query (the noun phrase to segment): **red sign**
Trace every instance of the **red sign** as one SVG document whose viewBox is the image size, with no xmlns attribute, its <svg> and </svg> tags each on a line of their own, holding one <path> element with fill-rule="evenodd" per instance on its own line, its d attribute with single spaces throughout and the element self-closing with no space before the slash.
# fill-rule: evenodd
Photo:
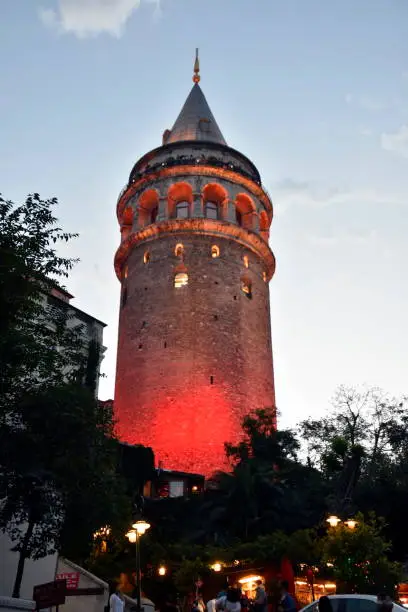
<svg viewBox="0 0 408 612">
<path fill-rule="evenodd" d="M 33 599 L 36 604 L 36 610 L 39 610 L 61 605 L 65 603 L 66 581 L 64 580 L 56 580 L 53 582 L 35 586 L 33 592 Z"/>
<path fill-rule="evenodd" d="M 77 589 L 79 584 L 80 573 L 78 572 L 63 572 L 56 575 L 56 580 L 66 580 L 66 588 L 69 590 L 73 589 Z"/>
</svg>

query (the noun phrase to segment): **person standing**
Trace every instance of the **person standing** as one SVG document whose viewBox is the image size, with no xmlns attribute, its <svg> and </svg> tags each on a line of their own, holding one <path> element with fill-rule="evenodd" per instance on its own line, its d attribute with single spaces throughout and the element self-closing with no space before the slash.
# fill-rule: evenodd
<svg viewBox="0 0 408 612">
<path fill-rule="evenodd" d="M 267 612 L 268 605 L 268 601 L 266 591 L 264 586 L 261 580 L 258 580 L 256 583 L 255 597 L 254 604 L 254 612 Z"/>
<path fill-rule="evenodd" d="M 124 601 L 121 593 L 119 589 L 117 584 L 115 584 L 112 589 L 112 592 L 109 599 L 109 612 L 124 612 Z"/>
<path fill-rule="evenodd" d="M 333 612 L 333 608 L 330 600 L 328 596 L 323 596 L 319 598 L 318 607 L 319 612 Z"/>
<path fill-rule="evenodd" d="M 393 608 L 393 602 L 390 596 L 389 596 L 385 593 L 380 593 L 377 597 L 377 611 L 380 612 L 392 612 Z"/>
<path fill-rule="evenodd" d="M 279 607 L 280 612 L 297 612 L 296 602 L 294 598 L 288 591 L 289 586 L 288 582 L 285 580 L 281 582 L 281 597 Z"/>
</svg>

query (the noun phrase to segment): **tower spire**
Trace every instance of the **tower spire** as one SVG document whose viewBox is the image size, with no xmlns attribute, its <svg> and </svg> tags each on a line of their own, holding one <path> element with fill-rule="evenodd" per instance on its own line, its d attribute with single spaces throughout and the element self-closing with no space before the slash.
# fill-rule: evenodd
<svg viewBox="0 0 408 612">
<path fill-rule="evenodd" d="M 200 49 L 196 48 L 196 54 L 194 66 L 194 72 L 193 79 L 192 79 L 195 84 L 198 84 L 200 80 L 200 76 L 199 74 L 200 70 L 199 61 L 199 50 Z"/>
</svg>

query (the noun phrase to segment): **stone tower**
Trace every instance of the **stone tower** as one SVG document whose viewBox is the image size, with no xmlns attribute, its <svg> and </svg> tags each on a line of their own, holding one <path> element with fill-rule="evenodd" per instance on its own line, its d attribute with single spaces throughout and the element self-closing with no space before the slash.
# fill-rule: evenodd
<svg viewBox="0 0 408 612">
<path fill-rule="evenodd" d="M 275 270 L 275 258 L 268 245 L 269 230 L 272 219 L 272 202 L 262 186 L 259 173 L 253 163 L 241 153 L 228 146 L 199 86 L 199 66 L 196 58 L 192 89 L 172 129 L 164 132 L 162 145 L 143 156 L 133 167 L 128 184 L 119 196 L 117 211 L 121 232 L 121 243 L 115 258 L 115 269 L 121 284 L 121 297 L 115 397 L 115 408 L 119 437 L 124 441 L 152 446 L 158 462 L 168 469 L 201 473 L 207 476 L 225 466 L 224 441 L 236 442 L 240 437 L 242 418 L 254 409 L 275 407 L 268 284 Z"/>
</svg>

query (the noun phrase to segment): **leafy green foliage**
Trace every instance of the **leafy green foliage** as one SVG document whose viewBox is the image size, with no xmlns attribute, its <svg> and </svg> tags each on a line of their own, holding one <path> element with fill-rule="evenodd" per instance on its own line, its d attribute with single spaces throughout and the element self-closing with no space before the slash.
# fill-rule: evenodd
<svg viewBox="0 0 408 612">
<path fill-rule="evenodd" d="M 184 559 L 175 574 L 174 582 L 178 591 L 183 594 L 187 594 L 195 590 L 195 582 L 200 578 L 202 579 L 209 575 L 210 571 L 208 564 L 204 563 L 199 557 L 194 560 Z"/>
<path fill-rule="evenodd" d="M 216 533 L 222 533 L 227 542 L 235 538 L 250 539 L 277 529 L 283 529 L 290 532 L 300 528 L 312 527 L 320 515 L 323 484 L 317 470 L 302 466 L 297 456 L 299 442 L 290 430 L 275 430 L 275 414 L 273 410 L 260 410 L 245 418 L 243 422 L 244 438 L 237 446 L 226 445 L 226 452 L 232 464 L 232 473 L 220 473 L 215 476 L 216 492 L 208 496 L 210 507 L 205 507 L 207 517 L 212 525 L 206 525 Z M 318 491 L 320 495 L 317 499 L 313 493 Z"/>
<path fill-rule="evenodd" d="M 367 522 L 364 517 L 361 513 L 356 516 L 358 523 L 356 529 L 350 529 L 343 524 L 329 530 L 322 542 L 322 561 L 333 563 L 334 567 L 334 575 L 337 581 L 337 591 L 341 593 L 363 593 L 376 594 L 381 591 L 394 594 L 397 584 L 401 579 L 401 567 L 396 563 L 389 561 L 388 556 L 390 545 L 383 537 L 384 522 L 372 514 Z"/>
<path fill-rule="evenodd" d="M 67 276 L 75 261 L 57 255 L 55 244 L 68 241 L 75 235 L 63 232 L 58 226 L 51 209 L 57 204 L 55 199 L 42 201 L 37 193 L 28 197 L 24 204 L 16 206 L 0 197 L 0 420 L 0 425 L 18 417 L 14 410 L 8 409 L 24 394 L 61 383 L 69 376 L 73 379 L 84 366 L 81 330 L 67 326 L 68 313 L 63 310 L 45 306 L 47 297 L 56 285 L 56 280 Z M 56 350 L 59 345 L 65 350 Z"/>
<path fill-rule="evenodd" d="M 94 396 L 98 350 L 98 346 L 88 348 L 81 325 L 73 325 L 68 308 L 51 296 L 60 279 L 67 276 L 76 261 L 60 256 L 57 250 L 61 242 L 68 242 L 74 235 L 62 232 L 52 212 L 57 203 L 55 199 L 43 200 L 35 193 L 19 206 L 0 198 L 0 487 L 4 499 L 0 511 L 0 527 L 10 534 L 20 555 L 14 595 L 18 596 L 25 558 L 39 558 L 61 547 L 76 559 L 87 553 L 86 548 L 95 530 L 105 524 L 118 522 L 128 508 L 116 473 L 117 461 L 116 443 L 113 434 L 113 413 L 98 404 Z M 88 389 L 82 387 L 84 379 Z"/>
</svg>

